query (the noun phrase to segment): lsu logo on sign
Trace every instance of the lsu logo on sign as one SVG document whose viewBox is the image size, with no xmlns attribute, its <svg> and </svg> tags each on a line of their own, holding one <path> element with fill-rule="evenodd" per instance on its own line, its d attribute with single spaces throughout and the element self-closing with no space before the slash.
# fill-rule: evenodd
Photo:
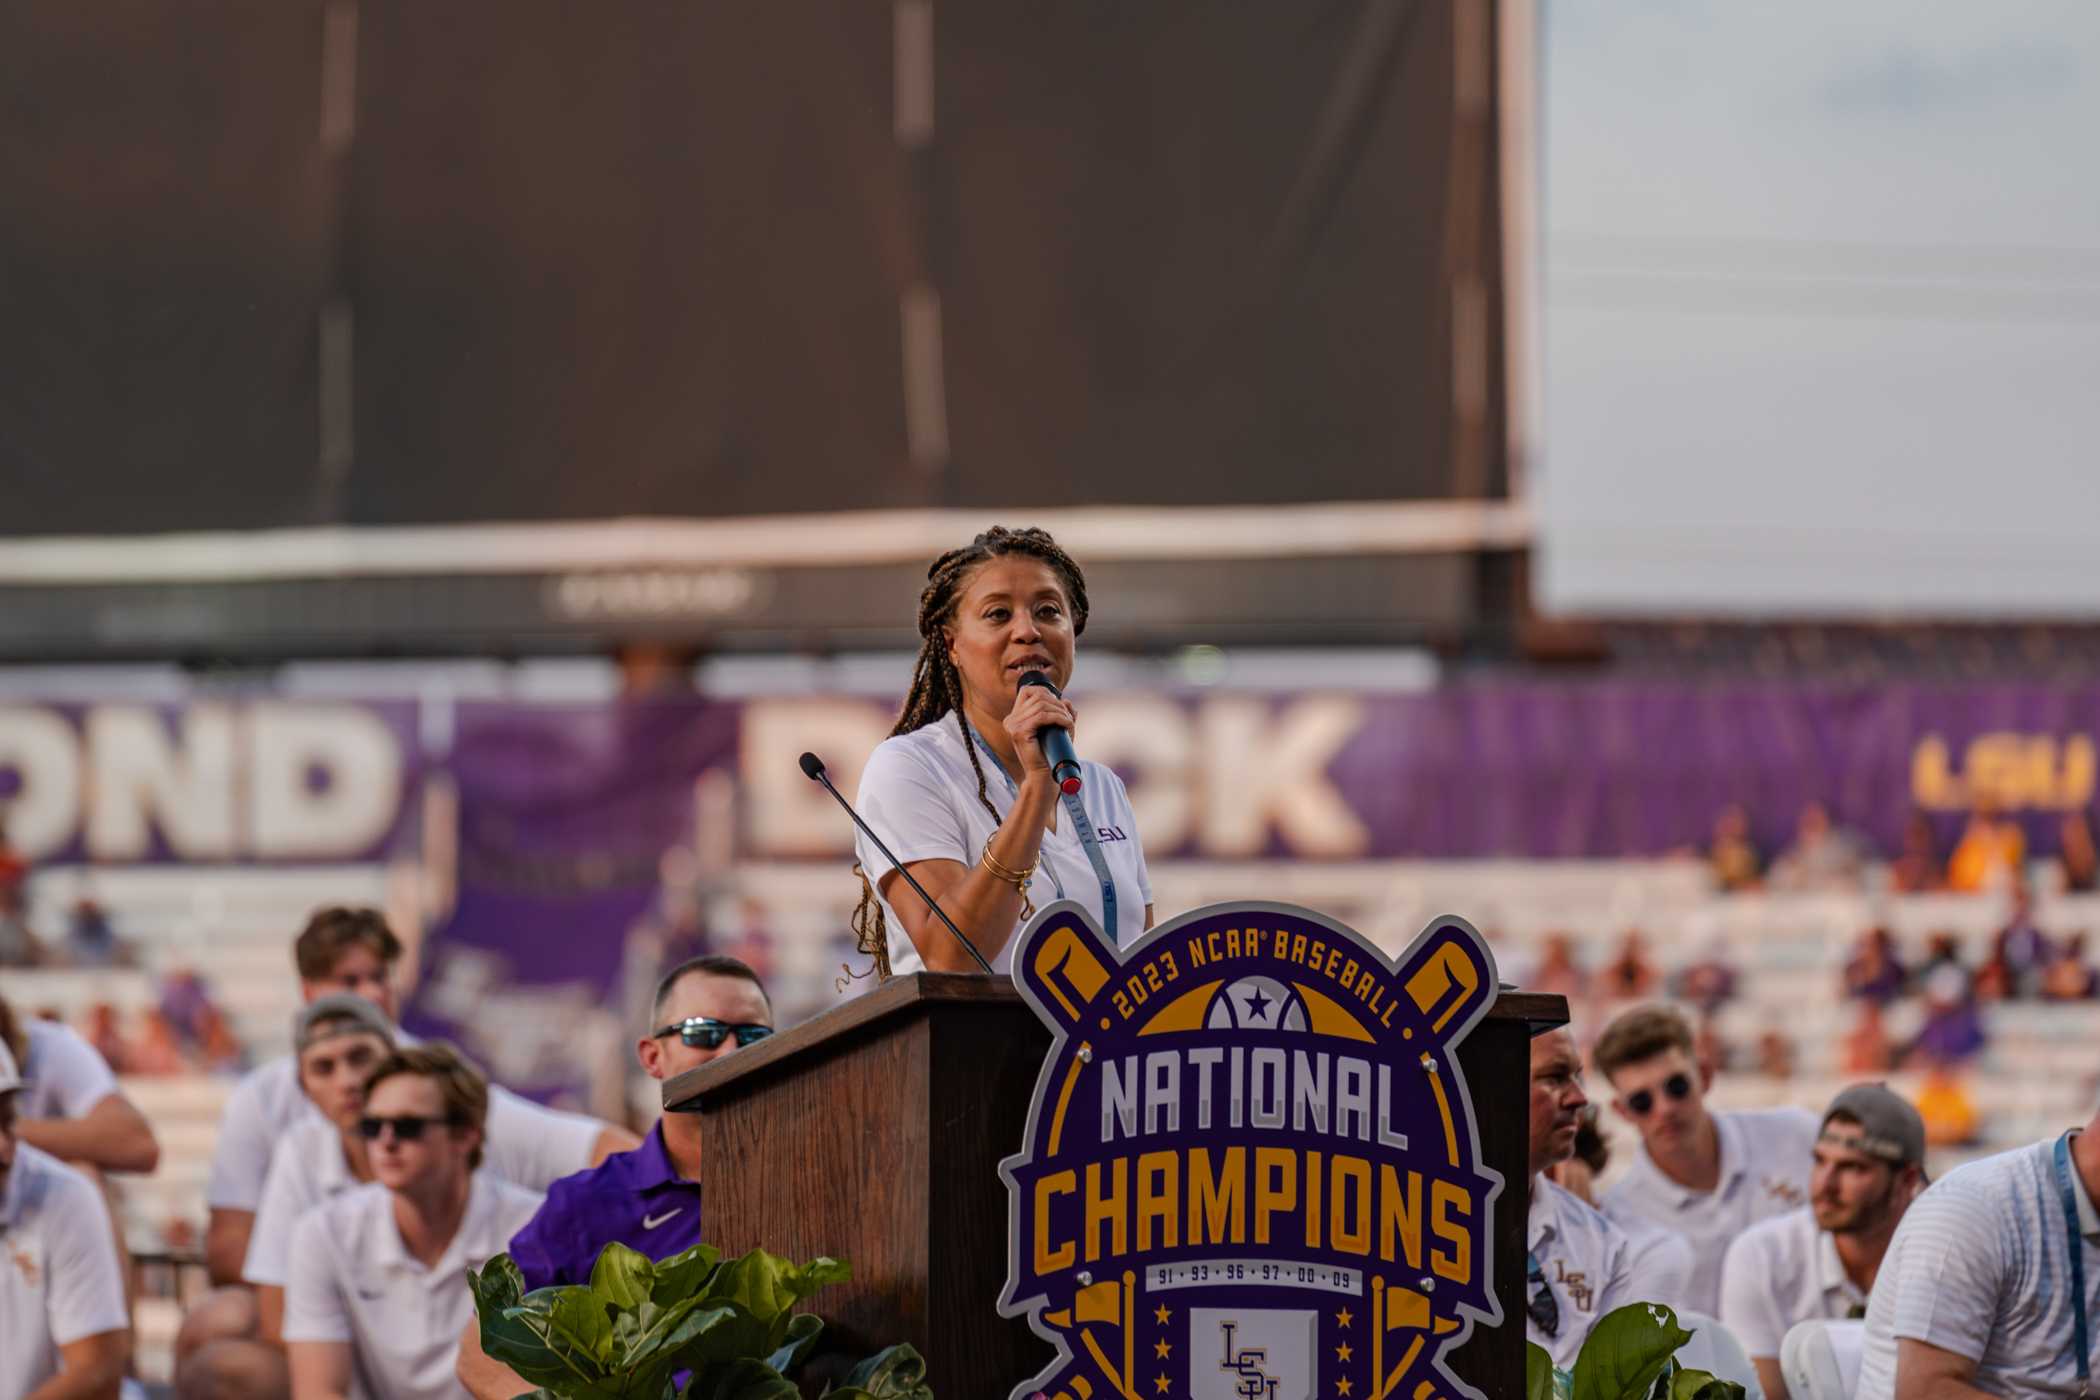
<svg viewBox="0 0 2100 1400">
<path fill-rule="evenodd" d="M 1479 1321 L 1500 1324 L 1491 1275 L 1491 1213 L 1503 1182 L 1479 1162 L 1473 1109 L 1454 1049 L 1495 998 L 1497 973 L 1487 946 L 1464 920 L 1436 919 L 1395 964 L 1355 932 L 1302 908 L 1241 903 L 1196 910 L 1119 951 L 1076 905 L 1060 902 L 1034 918 L 1013 954 L 1014 982 L 1055 1037 L 1034 1092 L 1024 1150 L 1000 1166 L 1009 1188 L 1010 1262 L 1000 1313 L 1022 1315 L 1060 1354 L 1043 1374 L 1013 1391 L 1014 1400 L 1040 1390 L 1054 1400 L 1418 1400 L 1478 1394 L 1448 1374 L 1440 1358 Z"/>
</svg>

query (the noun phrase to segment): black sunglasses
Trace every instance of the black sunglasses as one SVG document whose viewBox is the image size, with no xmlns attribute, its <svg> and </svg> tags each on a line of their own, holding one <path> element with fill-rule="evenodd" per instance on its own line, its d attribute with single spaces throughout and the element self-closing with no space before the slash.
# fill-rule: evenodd
<svg viewBox="0 0 2100 1400">
<path fill-rule="evenodd" d="M 1690 1095 L 1692 1088 L 1690 1077 L 1682 1072 L 1668 1078 L 1661 1087 L 1671 1101 L 1682 1101 Z M 1655 1096 L 1653 1091 L 1644 1089 L 1626 1096 L 1626 1105 L 1635 1116 L 1644 1117 L 1655 1108 Z"/>
<path fill-rule="evenodd" d="M 666 1026 L 653 1033 L 652 1038 L 677 1034 L 687 1046 L 712 1050 L 733 1034 L 739 1047 L 748 1046 L 773 1034 L 773 1027 L 753 1023 L 733 1024 L 705 1017 L 693 1017 Z"/>
<path fill-rule="evenodd" d="M 359 1136 L 368 1141 L 377 1141 L 390 1126 L 397 1141 L 411 1142 L 420 1140 L 427 1128 L 435 1123 L 455 1127 L 464 1125 L 464 1120 L 456 1115 L 448 1115 L 437 1117 L 418 1115 L 402 1115 L 387 1117 L 368 1115 L 359 1118 L 356 1125 Z"/>
</svg>

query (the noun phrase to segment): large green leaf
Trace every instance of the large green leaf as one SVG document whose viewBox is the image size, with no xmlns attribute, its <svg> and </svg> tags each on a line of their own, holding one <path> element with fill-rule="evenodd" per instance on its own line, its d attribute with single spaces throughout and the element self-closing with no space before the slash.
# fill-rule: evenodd
<svg viewBox="0 0 2100 1400">
<path fill-rule="evenodd" d="M 933 1400 L 933 1393 L 925 1379 L 926 1365 L 920 1354 L 909 1344 L 897 1344 L 864 1360 L 847 1375 L 845 1388 L 826 1393 L 841 1400 Z"/>
<path fill-rule="evenodd" d="M 733 1361 L 712 1365 L 696 1373 L 681 1394 L 680 1400 L 801 1400 L 798 1388 L 766 1363 L 752 1358 L 741 1358 Z"/>
<path fill-rule="evenodd" d="M 575 1354 L 575 1349 L 556 1337 L 548 1317 L 558 1290 L 542 1290 L 534 1294 L 523 1294 L 523 1276 L 506 1253 L 493 1257 L 481 1271 L 469 1271 L 470 1290 L 475 1301 L 484 1353 L 512 1368 L 528 1382 L 566 1394 L 577 1394 L 573 1387 L 591 1384 L 603 1378 L 594 1360 Z"/>
<path fill-rule="evenodd" d="M 1644 1400 L 1679 1348 L 1692 1334 L 1678 1325 L 1673 1310 L 1660 1304 L 1638 1303 L 1617 1309 L 1595 1323 L 1583 1344 L 1573 1374 L 1573 1400 Z"/>
<path fill-rule="evenodd" d="M 789 1318 L 782 1343 L 766 1358 L 767 1364 L 783 1374 L 791 1372 L 799 1364 L 824 1328 L 821 1318 L 812 1313 L 797 1313 Z"/>
<path fill-rule="evenodd" d="M 564 1287 L 558 1291 L 546 1316 L 552 1330 L 577 1350 L 591 1358 L 603 1369 L 610 1362 L 613 1343 L 612 1313 L 607 1304 L 590 1287 Z"/>
<path fill-rule="evenodd" d="M 655 1279 L 651 1294 L 653 1300 L 661 1306 L 668 1306 L 684 1299 L 701 1295 L 720 1260 L 720 1251 L 713 1246 L 702 1244 L 654 1263 Z"/>
<path fill-rule="evenodd" d="M 644 1255 L 614 1240 L 605 1246 L 594 1264 L 589 1283 L 590 1290 L 604 1301 L 624 1311 L 637 1309 L 641 1303 L 651 1297 L 656 1275 L 655 1265 Z"/>
<path fill-rule="evenodd" d="M 1708 1371 L 1680 1370 L 1673 1379 L 1670 1400 L 1746 1400 L 1746 1388 L 1739 1383 L 1717 1379 Z"/>
<path fill-rule="evenodd" d="M 1525 1400 L 1555 1400 L 1554 1387 L 1554 1367 L 1549 1353 L 1535 1343 L 1527 1342 L 1526 1365 Z"/>
</svg>

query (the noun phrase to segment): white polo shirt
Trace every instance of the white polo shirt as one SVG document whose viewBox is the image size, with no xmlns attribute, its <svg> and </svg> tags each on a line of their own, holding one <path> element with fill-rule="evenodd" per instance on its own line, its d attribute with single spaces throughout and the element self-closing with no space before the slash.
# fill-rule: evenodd
<svg viewBox="0 0 2100 1400">
<path fill-rule="evenodd" d="M 2073 1396 L 2077 1394 L 2067 1232 L 2053 1165 L 2054 1139 L 1965 1164 L 1939 1180 L 1909 1207 L 1886 1253 L 1869 1302 L 1857 1400 L 1895 1400 L 1897 1339 L 1919 1340 L 1978 1362 L 1973 1385 L 1989 1394 L 2007 1396 Z M 2100 1214 L 2073 1173 L 2073 1196 L 2083 1242 L 2088 1325 L 2100 1334 Z M 2100 1359 L 2092 1367 L 2100 1381 Z"/>
<path fill-rule="evenodd" d="M 392 1193 L 376 1183 L 359 1187 L 307 1212 L 295 1226 L 285 1304 L 284 1337 L 287 1342 L 349 1342 L 353 1353 L 353 1392 L 370 1400 L 456 1400 L 463 1393 L 455 1374 L 460 1339 L 474 1308 L 466 1274 L 507 1249 L 509 1239 L 533 1217 L 543 1197 L 477 1171 L 460 1228 L 436 1266 L 426 1267 L 408 1253 L 396 1225 Z"/>
<path fill-rule="evenodd" d="M 1833 1234 L 1817 1226 L 1812 1209 L 1807 1206 L 1755 1224 L 1728 1247 L 1723 1263 L 1719 1321 L 1737 1337 L 1750 1357 L 1778 1360 L 1786 1333 L 1798 1323 L 1812 1319 L 1846 1319 L 1867 1302 L 1867 1294 L 1850 1278 L 1838 1253 Z"/>
<path fill-rule="evenodd" d="M 118 1253 L 103 1200 L 88 1178 L 29 1144 L 17 1142 L 14 1164 L 0 1189 L 0 1396 L 10 1400 L 26 1395 L 59 1372 L 59 1348 L 88 1337 L 128 1328 L 129 1320 Z"/>
<path fill-rule="evenodd" d="M 1538 1261 L 1543 1279 L 1559 1305 L 1558 1331 L 1548 1336 L 1529 1317 L 1529 1303 L 1539 1287 L 1527 1275 L 1523 1287 L 1528 1339 L 1548 1351 L 1557 1367 L 1571 1368 L 1591 1327 L 1602 1317 L 1621 1306 L 1647 1300 L 1636 1296 L 1632 1241 L 1625 1231 L 1583 1200 L 1544 1176 L 1534 1176 L 1526 1239 L 1528 1255 Z"/>
<path fill-rule="evenodd" d="M 1710 1316 L 1718 1314 L 1723 1256 L 1731 1243 L 1753 1224 L 1807 1204 L 1818 1121 L 1814 1113 L 1794 1108 L 1713 1113 L 1719 1140 L 1719 1181 L 1713 1192 L 1692 1192 L 1669 1179 L 1653 1163 L 1644 1144 L 1632 1155 L 1626 1174 L 1604 1191 L 1600 1203 L 1606 1215 L 1628 1224 L 1648 1223 L 1683 1235 L 1692 1246 L 1694 1268 L 1683 1307 Z"/>
<path fill-rule="evenodd" d="M 978 799 L 977 777 L 954 714 L 916 730 L 884 740 L 870 756 L 857 790 L 856 807 L 902 864 L 942 858 L 975 867 L 998 824 Z M 1116 891 L 1116 928 L 1106 930 L 1120 944 L 1129 944 L 1143 932 L 1145 908 L 1152 902 L 1152 889 L 1133 814 L 1123 784 L 1111 768 L 1083 759 L 1081 799 Z M 1101 923 L 1104 902 L 1101 882 L 1062 799 L 1056 806 L 1055 830 L 1045 830 L 1028 899 L 1037 910 L 1064 898 L 1078 901 Z M 922 969 L 923 963 L 895 911 L 884 898 L 891 968 L 899 974 Z M 986 798 L 1003 822 L 1017 790 L 996 759 L 980 749 Z M 856 857 L 877 891 L 892 864 L 864 834 L 856 832 Z M 1011 935 L 991 962 L 1000 974 L 1010 970 Z"/>
<path fill-rule="evenodd" d="M 292 1232 L 306 1211 L 361 1185 L 349 1166 L 338 1129 L 317 1111 L 293 1127 L 274 1154 L 242 1268 L 242 1278 L 249 1283 L 284 1286 L 288 1277 Z M 550 1153 L 541 1127 L 547 1112 L 510 1094 L 492 1095 L 486 1120 L 483 1172 L 542 1194 L 555 1180 L 588 1166 L 587 1162 L 571 1167 L 566 1152 Z"/>
<path fill-rule="evenodd" d="M 26 1059 L 20 1068 L 23 1084 L 17 1110 L 22 1119 L 79 1119 L 118 1089 L 117 1079 L 104 1059 L 83 1037 L 65 1025 L 38 1018 L 25 1021 Z"/>
<path fill-rule="evenodd" d="M 259 1212 L 275 1149 L 300 1123 L 314 1122 L 333 1134 L 334 1128 L 299 1088 L 295 1057 L 282 1056 L 252 1070 L 241 1079 L 226 1102 L 207 1187 L 207 1205 L 214 1208 Z M 497 1135 L 515 1133 L 514 1181 L 541 1190 L 555 1179 L 586 1168 L 603 1125 L 591 1117 L 547 1108 L 491 1085 L 489 1129 L 492 1153 Z M 404 1046 L 416 1043 L 411 1037 L 402 1037 Z"/>
</svg>

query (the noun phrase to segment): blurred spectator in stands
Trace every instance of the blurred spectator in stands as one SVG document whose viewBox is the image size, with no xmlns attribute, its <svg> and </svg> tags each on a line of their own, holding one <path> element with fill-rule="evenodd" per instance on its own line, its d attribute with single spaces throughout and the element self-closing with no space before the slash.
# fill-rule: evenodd
<svg viewBox="0 0 2100 1400">
<path fill-rule="evenodd" d="M 1848 1075 L 1861 1075 L 1885 1073 L 1894 1067 L 1894 1048 L 1886 1032 L 1881 1003 L 1868 999 L 1859 1009 L 1852 1028 L 1843 1037 L 1840 1047 L 1840 1061 L 1843 1072 Z"/>
<path fill-rule="evenodd" d="M 168 973 L 160 983 L 159 1009 L 185 1040 L 193 1043 L 201 1040 L 206 1015 L 214 1009 L 208 989 L 195 971 L 187 968 L 177 968 Z"/>
<path fill-rule="evenodd" d="M 1866 931 L 1861 937 L 1843 971 L 1843 994 L 1847 997 L 1882 1005 L 1902 995 L 1908 983 L 1908 972 L 1896 949 L 1892 935 L 1885 926 L 1876 926 Z"/>
<path fill-rule="evenodd" d="M 181 1043 L 173 1027 L 157 1008 L 147 1008 L 140 1013 L 139 1028 L 130 1041 L 126 1072 L 138 1076 L 161 1077 L 181 1074 L 190 1069 Z"/>
<path fill-rule="evenodd" d="M 12 845 L 8 832 L 8 814 L 4 808 L 0 808 L 0 911 L 21 909 L 25 901 L 26 882 L 29 869 L 28 861 Z"/>
<path fill-rule="evenodd" d="M 1709 1015 L 1702 1018 L 1694 1037 L 1694 1058 L 1702 1071 L 1710 1078 L 1729 1068 L 1734 1058 L 1733 1050 L 1724 1037 L 1715 1018 Z"/>
<path fill-rule="evenodd" d="M 1573 940 L 1565 933 L 1552 933 L 1545 938 L 1539 963 L 1524 984 L 1527 990 L 1564 996 L 1572 1002 L 1579 1001 L 1584 994 L 1587 984 L 1587 975 L 1575 960 Z"/>
<path fill-rule="evenodd" d="M 721 932 L 719 941 L 722 952 L 751 968 L 762 980 L 773 975 L 775 960 L 775 942 L 766 905 L 755 897 L 746 896 L 737 901 L 737 920 L 730 928 Z"/>
<path fill-rule="evenodd" d="M 2003 996 L 2029 998 L 2038 990 L 2041 973 L 2055 958 L 2055 949 L 2050 939 L 2039 928 L 2034 916 L 2031 894 L 2024 880 L 2016 880 L 2013 886 L 2012 904 L 2006 921 L 1994 935 L 1990 962 L 2003 970 L 1998 975 L 2004 985 Z"/>
<path fill-rule="evenodd" d="M 120 1030 L 116 1009 L 109 1002 L 99 1002 L 90 1006 L 82 1020 L 81 1034 L 90 1047 L 117 1073 L 128 1073 L 129 1049 Z"/>
<path fill-rule="evenodd" d="M 9 967 L 23 968 L 36 966 L 46 962 L 46 953 L 41 942 L 29 928 L 19 907 L 0 907 L 0 968 Z"/>
<path fill-rule="evenodd" d="M 1815 799 L 1805 805 L 1799 817 L 1795 838 L 1774 860 L 1767 882 L 1772 889 L 1794 892 L 1845 891 L 1859 887 L 1867 855 L 1865 841 L 1855 832 L 1836 826 L 1825 804 Z"/>
<path fill-rule="evenodd" d="M 103 967 L 129 965 L 133 960 L 132 950 L 126 942 L 118 937 L 105 912 L 96 900 L 83 898 L 72 909 L 62 950 L 65 963 L 80 967 Z"/>
<path fill-rule="evenodd" d="M 199 1066 L 211 1074 L 238 1074 L 249 1068 L 249 1058 L 246 1048 L 235 1035 L 224 1013 L 215 1005 L 206 1005 L 202 1018 L 202 1026 L 195 1049 Z"/>
<path fill-rule="evenodd" d="M 1599 996 L 1612 1000 L 1637 1000 L 1648 996 L 1655 988 L 1658 978 L 1656 968 L 1647 955 L 1645 940 L 1638 929 L 1629 929 L 1623 938 L 1617 956 L 1599 971 L 1595 989 Z"/>
<path fill-rule="evenodd" d="M 1725 893 L 1757 889 L 1762 879 L 1762 859 L 1752 839 L 1747 811 L 1740 803 L 1731 803 L 1724 807 L 1717 817 L 1707 857 L 1717 887 Z"/>
<path fill-rule="evenodd" d="M 1796 1043 L 1779 1027 L 1768 1027 L 1758 1038 L 1758 1072 L 1769 1080 L 1790 1080 L 1794 1073 L 1797 1056 Z"/>
<path fill-rule="evenodd" d="M 1892 892 L 1905 894 L 1934 892 L 1944 888 L 1945 876 L 1937 851 L 1937 845 L 1931 821 L 1923 812 L 1914 810 L 1906 820 L 1899 853 L 1888 868 Z"/>
<path fill-rule="evenodd" d="M 1925 1000 L 1925 1020 L 1907 1055 L 1912 1063 L 1951 1065 L 1967 1060 L 1983 1047 L 1986 1038 L 1969 976 L 1956 965 L 1942 965 L 1920 981 Z"/>
<path fill-rule="evenodd" d="M 1672 995 L 1710 1015 L 1735 996 L 1738 977 L 1737 971 L 1728 958 L 1727 942 L 1725 936 L 1717 935 L 1707 943 L 1698 959 L 1679 970 L 1672 979 Z"/>
<path fill-rule="evenodd" d="M 1915 1106 L 1924 1122 L 1928 1144 L 1935 1147 L 1960 1147 L 1974 1142 L 1977 1136 L 1978 1114 L 1973 1101 L 1960 1077 L 1947 1064 L 1935 1062 L 1930 1064 L 1918 1092 Z"/>
<path fill-rule="evenodd" d="M 1947 867 L 1947 887 L 1956 892 L 1975 893 L 2007 886 L 2019 877 L 2025 860 L 2025 837 L 2018 823 L 2002 814 L 1995 799 L 1988 794 L 1978 797 L 1970 819 Z"/>
<path fill-rule="evenodd" d="M 2088 816 L 2083 810 L 2076 810 L 2064 815 L 2059 828 L 2059 863 L 2063 889 L 2067 892 L 2090 892 L 2100 886 L 2100 851 L 2096 851 L 2095 841 Z"/>
<path fill-rule="evenodd" d="M 1954 932 L 1943 930 L 1933 933 L 1928 939 L 1926 959 L 1916 975 L 1916 981 L 1920 984 L 1943 968 L 1951 966 L 1966 975 L 1967 971 L 1966 961 L 1962 953 L 1960 936 Z"/>
<path fill-rule="evenodd" d="M 2100 981 L 2086 957 L 2087 934 L 2081 930 L 2070 935 L 2042 975 L 2040 985 L 2041 996 L 2054 1001 L 2075 1001 L 2092 999 L 2100 988 Z"/>
</svg>

